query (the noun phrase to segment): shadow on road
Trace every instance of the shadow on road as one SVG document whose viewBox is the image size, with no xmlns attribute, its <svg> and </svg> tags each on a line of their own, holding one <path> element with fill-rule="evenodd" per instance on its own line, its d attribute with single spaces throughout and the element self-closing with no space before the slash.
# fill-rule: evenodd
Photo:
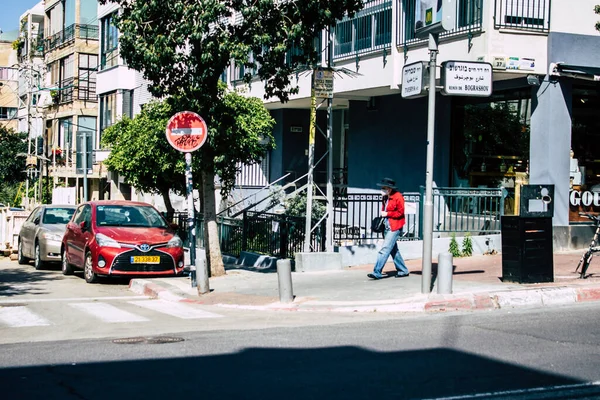
<svg viewBox="0 0 600 400">
<path fill-rule="evenodd" d="M 477 355 L 445 348 L 396 352 L 378 352 L 356 347 L 330 347 L 317 349 L 287 348 L 248 348 L 238 353 L 131 361 L 52 364 L 42 366 L 0 369 L 0 383 L 3 398 L 10 399 L 166 399 L 191 398 L 226 399 L 345 399 L 421 399 L 526 389 L 530 388 L 582 383 L 574 379 L 536 370 Z M 116 344 L 104 342 L 100 351 L 95 343 L 91 343 L 90 350 L 106 357 L 111 353 L 131 357 L 149 357 L 157 353 L 167 357 L 171 354 L 179 354 L 195 349 L 192 342 L 161 344 Z M 476 397 L 482 400 L 493 397 Z"/>
<path fill-rule="evenodd" d="M 46 270 L 36 271 L 33 266 L 26 266 L 0 268 L 0 298 L 24 294 L 48 294 L 47 289 L 43 282 L 53 280 L 60 280 L 65 278 L 59 272 Z"/>
</svg>

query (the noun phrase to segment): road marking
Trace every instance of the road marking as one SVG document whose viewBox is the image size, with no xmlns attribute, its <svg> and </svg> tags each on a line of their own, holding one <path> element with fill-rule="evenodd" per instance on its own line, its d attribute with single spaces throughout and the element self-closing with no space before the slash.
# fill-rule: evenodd
<svg viewBox="0 0 600 400">
<path fill-rule="evenodd" d="M 134 305 L 183 319 L 217 318 L 223 316 L 221 315 L 205 311 L 189 306 L 183 304 L 159 300 L 148 300 L 146 301 L 134 301 L 128 302 Z"/>
<path fill-rule="evenodd" d="M 469 395 L 464 395 L 448 397 L 444 397 L 425 399 L 423 400 L 465 400 L 483 398 L 488 399 L 503 396 L 502 398 L 512 398 L 517 396 L 534 395 L 541 395 L 545 394 L 552 395 L 550 392 L 568 391 L 575 390 L 580 390 L 588 388 L 592 388 L 600 385 L 600 381 L 595 381 L 579 384 L 561 385 L 526 389 L 512 390 L 493 392 L 481 393 Z M 534 397 L 541 400 L 544 397 Z M 560 396 L 560 398 L 569 398 Z M 559 398 L 557 397 L 549 397 L 552 398 Z"/>
<path fill-rule="evenodd" d="M 111 323 L 132 322 L 139 322 L 148 321 L 148 319 L 126 311 L 121 310 L 118 308 L 109 304 L 98 302 L 92 303 L 79 303 L 69 304 L 69 305 L 93 316 L 105 322 Z"/>
<path fill-rule="evenodd" d="M 55 298 L 33 299 L 28 298 L 18 299 L 4 300 L 0 300 L 0 305 L 5 304 L 35 303 L 39 303 L 60 301 L 62 302 L 67 301 L 71 302 L 80 301 L 92 301 L 115 300 L 134 300 L 149 299 L 149 296 L 109 296 L 107 297 L 90 297 L 68 298 Z"/>
<path fill-rule="evenodd" d="M 52 325 L 49 321 L 42 317 L 32 312 L 24 306 L 12 307 L 0 308 L 0 322 L 11 327 L 23 327 L 46 326 Z"/>
</svg>

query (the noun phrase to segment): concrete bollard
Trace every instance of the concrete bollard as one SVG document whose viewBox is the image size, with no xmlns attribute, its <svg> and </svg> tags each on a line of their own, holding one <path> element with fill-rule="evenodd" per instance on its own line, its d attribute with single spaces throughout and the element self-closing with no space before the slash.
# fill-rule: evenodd
<svg viewBox="0 0 600 400">
<path fill-rule="evenodd" d="M 210 291 L 209 283 L 209 279 L 207 267 L 206 257 L 198 256 L 197 254 L 195 262 L 198 292 L 200 295 L 209 293 Z"/>
<path fill-rule="evenodd" d="M 437 275 L 438 287 L 438 294 L 452 294 L 453 268 L 453 256 L 449 252 L 445 252 L 438 255 L 438 271 Z"/>
<path fill-rule="evenodd" d="M 277 260 L 277 268 L 278 280 L 279 294 L 280 302 L 285 303 L 291 303 L 294 299 L 292 283 L 291 266 L 291 260 L 287 259 Z"/>
</svg>

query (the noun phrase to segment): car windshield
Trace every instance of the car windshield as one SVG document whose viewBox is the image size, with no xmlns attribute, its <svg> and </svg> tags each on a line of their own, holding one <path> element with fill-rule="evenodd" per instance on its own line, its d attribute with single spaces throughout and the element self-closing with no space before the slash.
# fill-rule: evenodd
<svg viewBox="0 0 600 400">
<path fill-rule="evenodd" d="M 96 226 L 117 226 L 140 227 L 159 227 L 163 228 L 167 227 L 167 223 L 157 210 L 149 206 L 125 205 L 102 205 L 96 207 Z"/>
<path fill-rule="evenodd" d="M 67 224 L 70 220 L 75 211 L 75 208 L 63 208 L 57 207 L 55 208 L 46 208 L 43 218 L 42 223 L 46 225 L 53 224 Z"/>
</svg>

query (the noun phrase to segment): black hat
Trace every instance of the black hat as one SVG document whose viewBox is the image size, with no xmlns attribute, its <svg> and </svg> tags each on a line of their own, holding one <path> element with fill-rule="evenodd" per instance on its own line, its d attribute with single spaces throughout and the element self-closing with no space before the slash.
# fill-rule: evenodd
<svg viewBox="0 0 600 400">
<path fill-rule="evenodd" d="M 390 178 L 384 178 L 380 181 L 382 182 L 377 183 L 377 186 L 382 187 L 390 187 L 388 188 L 396 189 L 396 181 Z"/>
</svg>

